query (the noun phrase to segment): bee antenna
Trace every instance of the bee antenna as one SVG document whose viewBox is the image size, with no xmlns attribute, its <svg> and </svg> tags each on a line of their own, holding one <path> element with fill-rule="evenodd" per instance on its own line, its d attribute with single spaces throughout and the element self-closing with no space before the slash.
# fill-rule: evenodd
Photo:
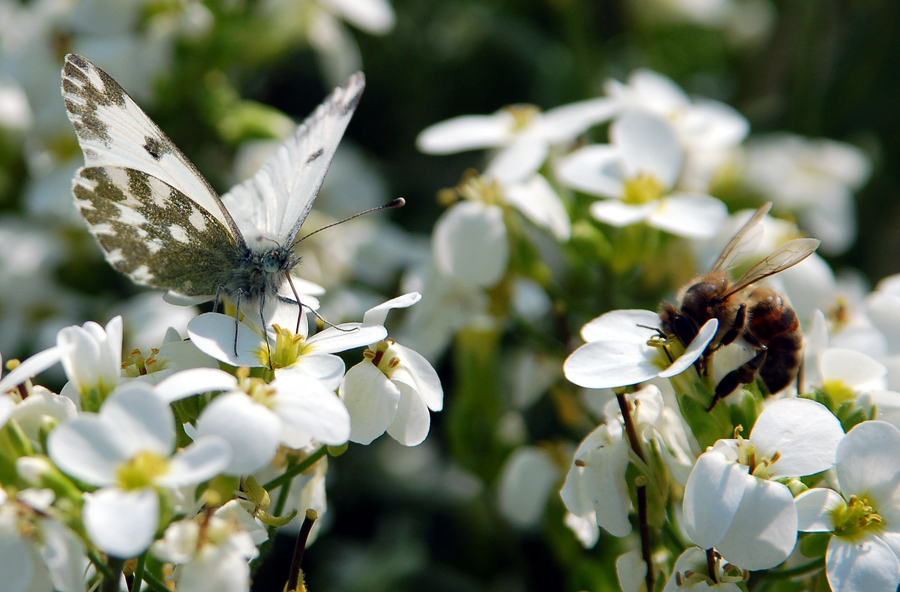
<svg viewBox="0 0 900 592">
<path fill-rule="evenodd" d="M 389 203 L 376 207 L 368 209 L 339 221 L 329 224 L 314 231 L 294 241 L 291 246 L 293 247 L 310 237 L 324 230 L 344 223 L 364 215 L 381 210 L 398 208 L 404 206 L 406 202 L 404 198 L 398 197 Z"/>
</svg>

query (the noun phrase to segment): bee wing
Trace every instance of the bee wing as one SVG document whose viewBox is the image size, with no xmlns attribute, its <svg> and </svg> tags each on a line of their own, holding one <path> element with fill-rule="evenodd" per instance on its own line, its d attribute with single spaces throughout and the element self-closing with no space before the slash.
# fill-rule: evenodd
<svg viewBox="0 0 900 592">
<path fill-rule="evenodd" d="M 820 243 L 818 239 L 806 238 L 802 238 L 789 241 L 783 244 L 770 255 L 752 267 L 737 280 L 726 297 L 736 293 L 754 283 L 785 270 L 801 262 L 814 253 Z"/>
<path fill-rule="evenodd" d="M 761 222 L 772 207 L 773 203 L 769 202 L 760 207 L 732 238 L 726 246 L 712 267 L 711 271 L 726 271 L 734 266 L 736 260 L 740 259 L 742 255 L 754 252 L 762 238 L 764 230 Z"/>
</svg>

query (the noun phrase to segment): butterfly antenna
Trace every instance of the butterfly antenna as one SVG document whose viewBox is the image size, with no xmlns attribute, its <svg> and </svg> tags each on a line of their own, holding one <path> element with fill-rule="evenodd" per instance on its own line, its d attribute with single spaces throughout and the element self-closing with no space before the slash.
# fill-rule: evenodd
<svg viewBox="0 0 900 592">
<path fill-rule="evenodd" d="M 404 206 L 406 202 L 404 198 L 400 197 L 387 204 L 365 210 L 342 220 L 329 224 L 314 231 L 294 241 L 291 246 L 291 248 L 310 237 L 324 230 L 344 223 L 364 215 L 381 210 L 398 208 Z"/>
</svg>

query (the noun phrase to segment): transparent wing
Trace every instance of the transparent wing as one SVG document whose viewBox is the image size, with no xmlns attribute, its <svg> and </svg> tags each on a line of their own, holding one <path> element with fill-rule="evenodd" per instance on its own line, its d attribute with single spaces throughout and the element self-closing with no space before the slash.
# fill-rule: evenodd
<svg viewBox="0 0 900 592">
<path fill-rule="evenodd" d="M 336 89 L 298 128 L 292 137 L 287 140 L 253 177 L 234 187 L 222 198 L 252 245 L 254 240 L 269 239 L 286 246 L 293 243 L 303 222 L 307 217 L 324 179 L 334 154 L 361 96 L 365 82 L 363 74 L 359 72 L 352 76 L 344 86 Z"/>
<path fill-rule="evenodd" d="M 726 271 L 735 266 L 736 262 L 746 255 L 754 252 L 762 238 L 765 229 L 760 224 L 773 205 L 769 202 L 760 207 L 732 238 L 726 246 L 712 267 L 711 271 Z"/>
<path fill-rule="evenodd" d="M 69 118 L 75 128 L 85 159 L 86 167 L 119 167 L 143 172 L 163 182 L 176 190 L 212 216 L 229 232 L 237 244 L 244 244 L 237 227 L 214 190 L 184 155 L 111 76 L 80 55 L 68 54 L 62 72 L 62 92 Z"/>
<path fill-rule="evenodd" d="M 738 292 L 749 285 L 787 269 L 799 263 L 814 253 L 820 243 L 818 239 L 806 238 L 801 238 L 789 241 L 783 244 L 770 255 L 752 267 L 736 281 L 726 298 L 730 295 Z"/>
</svg>

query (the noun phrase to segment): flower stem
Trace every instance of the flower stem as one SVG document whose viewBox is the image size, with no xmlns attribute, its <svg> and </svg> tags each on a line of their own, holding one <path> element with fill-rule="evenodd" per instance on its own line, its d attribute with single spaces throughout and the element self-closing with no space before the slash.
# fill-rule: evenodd
<svg viewBox="0 0 900 592">
<path fill-rule="evenodd" d="M 647 566 L 646 579 L 647 590 L 654 590 L 654 573 L 650 540 L 646 485 L 639 485 L 636 489 L 638 513 L 639 530 L 641 541 L 642 556 Z M 641 461 L 647 463 L 637 435 L 635 426 L 627 400 L 624 393 L 616 393 L 616 398 L 622 414 L 627 435 L 632 449 Z"/>
<path fill-rule="evenodd" d="M 306 470 L 327 454 L 327 446 L 323 445 L 308 457 L 294 466 L 285 471 L 283 474 L 262 485 L 263 489 L 270 490 L 276 488 L 290 482 L 293 478 Z"/>
<path fill-rule="evenodd" d="M 100 587 L 100 592 L 118 592 L 119 590 L 120 577 L 122 573 L 125 560 L 113 557 L 109 557 L 107 564 L 109 571 L 109 575 L 105 575 L 102 583 Z"/>
<path fill-rule="evenodd" d="M 147 552 L 145 552 L 138 557 L 134 571 L 133 581 L 130 592 L 140 592 L 142 581 L 144 574 Z"/>
<path fill-rule="evenodd" d="M 297 592 L 302 576 L 301 563 L 306 544 L 312 527 L 317 518 L 317 512 L 312 509 L 307 509 L 306 514 L 296 541 L 286 592 Z M 305 585 L 300 589 L 305 591 Z"/>
</svg>

